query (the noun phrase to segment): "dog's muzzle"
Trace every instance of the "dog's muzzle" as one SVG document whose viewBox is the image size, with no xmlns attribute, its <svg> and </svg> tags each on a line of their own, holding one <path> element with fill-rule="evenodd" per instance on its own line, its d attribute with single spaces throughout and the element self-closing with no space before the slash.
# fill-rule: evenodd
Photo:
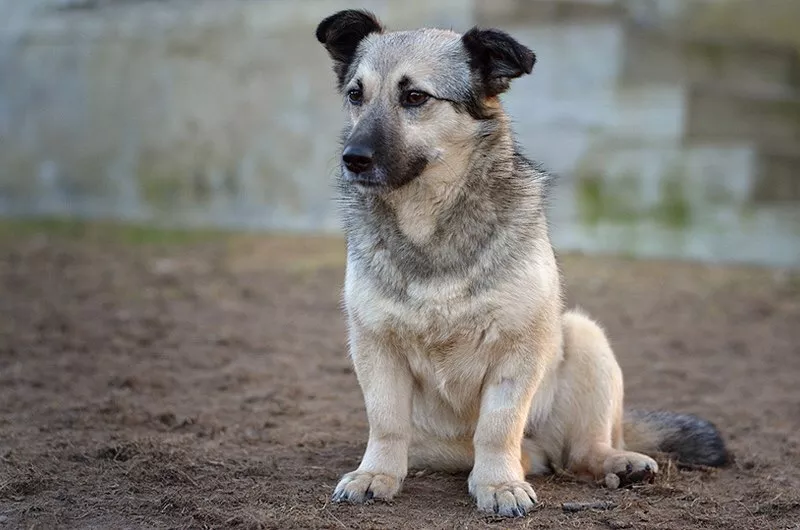
<svg viewBox="0 0 800 530">
<path fill-rule="evenodd" d="M 345 177 L 348 181 L 363 187 L 374 188 L 382 188 L 386 183 L 384 178 L 382 178 L 383 172 L 379 171 L 376 163 L 374 150 L 366 144 L 350 144 L 345 147 L 342 154 L 342 160 L 345 170 Z"/>
<path fill-rule="evenodd" d="M 366 146 L 355 145 L 349 145 L 344 148 L 342 159 L 347 170 L 356 175 L 360 175 L 369 171 L 374 165 L 374 150 Z"/>
</svg>

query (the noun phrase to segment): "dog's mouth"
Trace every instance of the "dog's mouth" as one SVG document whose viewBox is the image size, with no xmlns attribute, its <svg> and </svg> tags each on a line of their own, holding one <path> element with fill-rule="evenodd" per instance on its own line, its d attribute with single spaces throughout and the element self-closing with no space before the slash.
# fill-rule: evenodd
<svg viewBox="0 0 800 530">
<path fill-rule="evenodd" d="M 381 188 L 386 187 L 386 183 L 367 176 L 362 175 L 358 175 L 348 175 L 347 179 L 349 183 L 362 187 L 372 189 L 377 189 Z"/>
<path fill-rule="evenodd" d="M 419 157 L 412 160 L 405 171 L 398 171 L 389 169 L 381 165 L 377 165 L 366 171 L 356 173 L 344 167 L 343 170 L 343 180 L 348 184 L 361 191 L 368 193 L 384 193 L 401 188 L 417 178 L 421 175 L 427 165 L 428 161 L 427 158 Z"/>
<path fill-rule="evenodd" d="M 356 188 L 371 193 L 381 192 L 390 188 L 389 181 L 379 168 L 374 168 L 366 172 L 356 173 L 344 169 L 344 177 L 345 181 Z"/>
</svg>

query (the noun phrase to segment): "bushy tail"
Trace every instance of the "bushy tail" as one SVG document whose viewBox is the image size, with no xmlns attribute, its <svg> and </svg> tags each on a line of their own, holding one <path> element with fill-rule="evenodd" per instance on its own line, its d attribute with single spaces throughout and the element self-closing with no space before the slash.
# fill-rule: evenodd
<svg viewBox="0 0 800 530">
<path fill-rule="evenodd" d="M 694 415 L 663 411 L 652 412 L 632 410 L 626 412 L 623 424 L 623 433 L 626 450 L 652 455 L 656 453 L 670 453 L 682 463 L 715 467 L 720 467 L 730 462 L 731 456 L 720 433 L 714 424 Z"/>
</svg>

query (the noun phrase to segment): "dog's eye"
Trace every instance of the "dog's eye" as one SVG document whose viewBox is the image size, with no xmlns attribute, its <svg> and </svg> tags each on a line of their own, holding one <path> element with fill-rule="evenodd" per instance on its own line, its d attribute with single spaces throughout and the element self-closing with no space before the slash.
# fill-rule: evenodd
<svg viewBox="0 0 800 530">
<path fill-rule="evenodd" d="M 404 92 L 401 98 L 401 104 L 405 107 L 417 107 L 422 105 L 427 102 L 430 97 L 429 95 L 423 92 L 417 91 L 408 91 Z"/>
<path fill-rule="evenodd" d="M 363 92 L 360 88 L 355 88 L 348 91 L 347 96 L 350 103 L 354 105 L 360 105 L 363 100 Z"/>
</svg>

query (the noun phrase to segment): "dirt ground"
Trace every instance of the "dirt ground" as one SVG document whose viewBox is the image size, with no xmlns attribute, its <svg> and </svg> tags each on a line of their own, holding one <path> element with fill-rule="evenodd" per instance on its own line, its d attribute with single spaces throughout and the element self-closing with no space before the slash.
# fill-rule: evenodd
<svg viewBox="0 0 800 530">
<path fill-rule="evenodd" d="M 784 272 L 572 256 L 561 256 L 571 303 L 578 302 L 605 323 L 625 372 L 628 403 L 643 408 L 663 408 L 701 414 L 720 426 L 736 458 L 732 466 L 716 471 L 681 469 L 662 461 L 664 472 L 653 485 L 611 491 L 564 477 L 532 478 L 541 503 L 537 511 L 523 520 L 501 520 L 477 515 L 466 490 L 466 476 L 412 472 L 395 503 L 364 506 L 334 505 L 328 500 L 339 475 L 355 467 L 365 446 L 367 427 L 360 392 L 346 356 L 344 327 L 339 306 L 343 272 L 340 240 L 245 236 L 171 237 L 114 229 L 31 230 L 6 226 L 0 233 L 0 528 L 437 528 L 800 529 L 800 277 Z M 613 501 L 612 509 L 565 513 L 562 502 Z"/>
</svg>

